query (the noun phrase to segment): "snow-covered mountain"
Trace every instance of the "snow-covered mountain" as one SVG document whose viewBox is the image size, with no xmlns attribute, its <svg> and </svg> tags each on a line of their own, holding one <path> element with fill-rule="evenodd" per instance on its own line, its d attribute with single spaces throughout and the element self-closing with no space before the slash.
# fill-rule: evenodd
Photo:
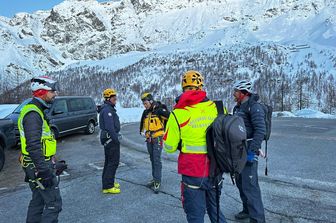
<svg viewBox="0 0 336 223">
<path fill-rule="evenodd" d="M 71 69 L 83 66 L 93 67 L 98 66 L 108 67 L 111 73 L 128 66 L 157 57 L 179 59 L 179 54 L 188 55 L 197 55 L 201 52 L 211 55 L 218 53 L 230 52 L 235 57 L 227 57 L 227 59 L 237 58 L 237 52 L 252 52 L 248 49 L 260 46 L 264 54 L 259 56 L 272 58 L 276 61 L 265 64 L 260 63 L 260 58 L 240 56 L 240 60 L 246 62 L 234 61 L 230 62 L 240 66 L 228 72 L 225 67 L 216 71 L 234 76 L 247 76 L 257 81 L 260 77 L 259 69 L 262 73 L 267 70 L 279 73 L 283 72 L 290 78 L 305 71 L 319 75 L 323 72 L 336 78 L 336 1 L 332 0 L 168 0 L 124 0 L 99 3 L 95 0 L 67 0 L 48 11 L 38 11 L 32 14 L 21 13 L 11 18 L 0 17 L 0 51 L 3 56 L 0 60 L 1 88 L 0 92 L 14 87 L 36 74 Z M 142 70 L 144 84 L 150 75 L 161 75 L 150 68 L 162 66 L 152 63 Z M 175 80 L 184 70 L 177 70 L 178 73 L 166 77 L 170 81 Z M 183 69 L 194 63 L 189 63 L 188 58 L 180 68 Z M 251 67 L 248 58 L 258 64 Z M 222 67 L 217 64 L 222 61 L 214 61 L 213 67 Z M 199 61 L 203 58 L 191 58 Z"/>
</svg>

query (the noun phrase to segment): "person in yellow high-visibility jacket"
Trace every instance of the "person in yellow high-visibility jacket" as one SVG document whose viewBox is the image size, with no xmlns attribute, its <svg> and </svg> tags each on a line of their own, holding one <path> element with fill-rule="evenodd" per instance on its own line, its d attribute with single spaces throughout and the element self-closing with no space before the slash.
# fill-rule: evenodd
<svg viewBox="0 0 336 223">
<path fill-rule="evenodd" d="M 197 223 L 204 222 L 204 216 L 207 211 L 211 222 L 217 222 L 217 214 L 216 195 L 215 180 L 209 178 L 210 161 L 207 155 L 206 136 L 206 130 L 217 116 L 217 109 L 215 103 L 207 98 L 206 93 L 203 89 L 203 77 L 199 72 L 191 70 L 186 72 L 183 76 L 182 83 L 183 94 L 179 98 L 177 103 L 167 122 L 165 134 L 163 138 L 164 142 L 164 148 L 166 152 L 171 153 L 180 150 L 178 161 L 178 173 L 182 175 L 181 192 L 183 207 L 185 211 L 187 219 L 189 223 Z M 226 223 L 225 217 L 219 208 L 219 223 Z M 219 189 L 222 186 L 220 181 Z"/>
<path fill-rule="evenodd" d="M 26 222 L 58 222 L 58 216 L 62 209 L 62 200 L 59 187 L 59 177 L 57 180 L 57 165 L 55 157 L 56 151 L 56 141 L 44 113 L 45 110 L 49 108 L 57 94 L 57 82 L 47 77 L 36 77 L 31 80 L 31 88 L 33 95 L 32 100 L 21 109 L 18 121 L 18 127 L 20 135 L 21 147 L 21 152 L 20 161 L 25 174 L 25 181 L 28 182 L 32 192 L 32 198 L 28 207 Z"/>
</svg>

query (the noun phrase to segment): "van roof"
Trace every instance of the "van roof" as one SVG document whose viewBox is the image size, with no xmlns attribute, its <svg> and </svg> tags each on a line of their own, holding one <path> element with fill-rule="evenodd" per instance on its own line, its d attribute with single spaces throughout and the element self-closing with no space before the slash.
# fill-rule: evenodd
<svg viewBox="0 0 336 223">
<path fill-rule="evenodd" d="M 55 98 L 59 99 L 63 99 L 76 98 L 88 98 L 93 99 L 89 96 L 58 96 Z"/>
</svg>

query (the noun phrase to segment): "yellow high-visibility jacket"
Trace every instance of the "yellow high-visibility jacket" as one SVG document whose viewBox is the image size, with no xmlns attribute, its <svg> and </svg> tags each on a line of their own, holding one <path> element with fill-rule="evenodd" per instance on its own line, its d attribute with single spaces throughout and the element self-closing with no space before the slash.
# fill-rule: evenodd
<svg viewBox="0 0 336 223">
<path fill-rule="evenodd" d="M 217 110 L 216 105 L 213 101 L 207 100 L 194 104 L 193 103 L 193 97 L 197 100 L 206 99 L 206 95 L 204 91 L 192 91 L 190 92 L 186 92 L 182 95 L 180 100 L 186 100 L 185 106 L 181 108 L 175 108 L 169 117 L 166 127 L 166 131 L 163 138 L 164 142 L 164 148 L 166 152 L 171 153 L 176 152 L 181 139 L 182 141 L 178 163 L 178 172 L 184 175 L 198 177 L 204 177 L 208 176 L 210 163 L 207 156 L 206 135 L 206 131 L 208 127 L 214 120 L 217 116 Z M 192 105 L 187 105 L 189 101 Z M 223 110 L 227 113 L 226 109 Z"/>
</svg>

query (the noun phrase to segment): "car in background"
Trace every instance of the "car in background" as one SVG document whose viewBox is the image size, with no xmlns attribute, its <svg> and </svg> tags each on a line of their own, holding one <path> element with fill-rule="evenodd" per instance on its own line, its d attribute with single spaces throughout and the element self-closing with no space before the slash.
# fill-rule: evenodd
<svg viewBox="0 0 336 223">
<path fill-rule="evenodd" d="M 56 97 L 54 102 L 49 109 L 45 110 L 46 118 L 49 122 L 50 127 L 56 138 L 78 132 L 83 132 L 83 131 L 87 134 L 93 134 L 98 123 L 97 118 L 97 114 L 96 105 L 94 101 L 91 97 L 81 96 L 62 96 L 60 97 Z M 19 131 L 17 126 L 17 122 L 21 109 L 28 103 L 32 100 L 31 98 L 26 100 L 15 109 L 8 117 L 14 121 L 15 127 L 15 131 L 17 142 L 19 142 Z"/>
<path fill-rule="evenodd" d="M 5 149 L 10 148 L 15 146 L 16 142 L 14 128 L 14 124 L 12 120 L 8 119 L 0 119 L 0 171 L 1 171 L 4 165 L 5 161 Z"/>
</svg>

